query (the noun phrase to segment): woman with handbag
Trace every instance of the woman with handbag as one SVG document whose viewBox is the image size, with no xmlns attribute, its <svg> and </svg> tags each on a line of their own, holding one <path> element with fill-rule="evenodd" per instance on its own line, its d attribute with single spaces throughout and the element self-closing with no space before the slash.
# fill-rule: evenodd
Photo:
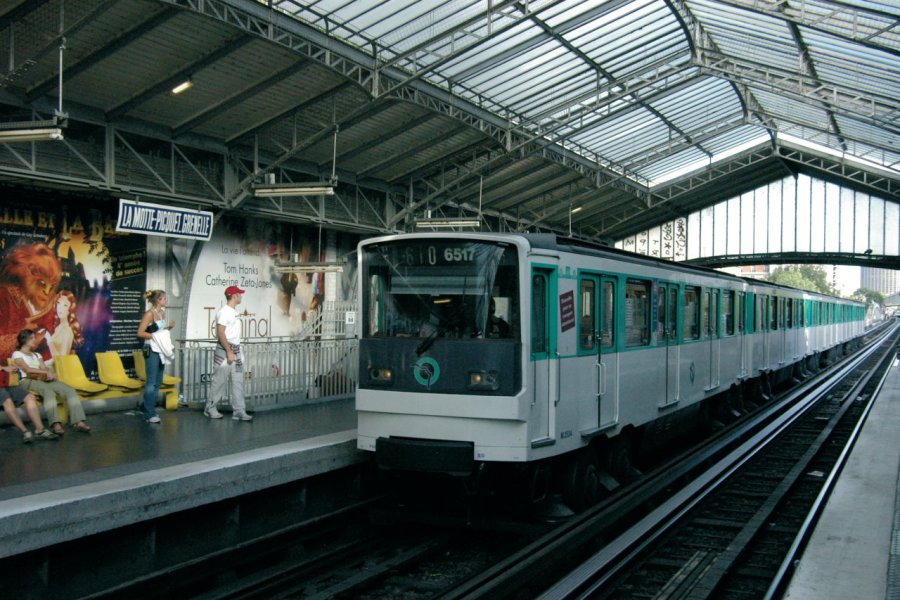
<svg viewBox="0 0 900 600">
<path fill-rule="evenodd" d="M 142 410 L 148 423 L 159 424 L 161 420 L 156 411 L 156 403 L 163 378 L 164 370 L 164 365 L 171 361 L 173 351 L 169 332 L 175 325 L 175 320 L 166 320 L 167 294 L 162 290 L 149 290 L 143 295 L 151 307 L 143 314 L 136 336 L 145 342 L 144 350 L 146 377 Z"/>
<path fill-rule="evenodd" d="M 92 429 L 87 424 L 84 410 L 76 392 L 73 388 L 57 380 L 54 370 L 43 362 L 43 357 L 33 349 L 37 345 L 35 330 L 23 329 L 17 335 L 17 349 L 12 355 L 12 359 L 20 374 L 20 387 L 42 397 L 47 418 L 53 432 L 59 435 L 64 433 L 57 411 L 57 396 L 65 398 L 73 429 L 87 434 Z"/>
</svg>

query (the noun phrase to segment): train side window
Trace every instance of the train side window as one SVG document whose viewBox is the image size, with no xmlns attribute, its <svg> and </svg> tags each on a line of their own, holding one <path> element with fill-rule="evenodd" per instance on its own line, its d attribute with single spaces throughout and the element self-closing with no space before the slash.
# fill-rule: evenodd
<svg viewBox="0 0 900 600">
<path fill-rule="evenodd" d="M 779 322 L 780 306 L 779 297 L 776 296 L 772 298 L 772 309 L 770 313 L 770 330 L 777 330 L 779 327 Z"/>
<path fill-rule="evenodd" d="M 601 328 L 600 335 L 602 348 L 612 348 L 615 343 L 614 324 L 615 324 L 614 315 L 616 314 L 615 295 L 615 282 L 604 280 L 601 284 Z"/>
<path fill-rule="evenodd" d="M 669 331 L 670 340 L 675 341 L 677 333 L 676 331 L 677 325 L 677 304 L 678 290 L 674 285 L 669 288 L 669 321 L 670 333 Z"/>
<path fill-rule="evenodd" d="M 548 322 L 548 308 L 547 304 L 548 288 L 548 279 L 546 275 L 542 273 L 533 273 L 532 278 L 532 339 L 531 337 L 532 354 L 537 354 L 548 353 L 549 349 L 549 342 L 547 322 Z"/>
<path fill-rule="evenodd" d="M 785 313 L 786 311 L 785 320 L 785 328 L 794 328 L 793 317 L 793 307 L 794 299 L 785 299 Z"/>
<path fill-rule="evenodd" d="M 719 336 L 719 331 L 720 327 L 719 322 L 720 317 L 719 306 L 720 293 L 718 289 L 710 292 L 710 313 L 709 328 L 711 337 L 716 338 Z"/>
<path fill-rule="evenodd" d="M 666 327 L 666 288 L 662 287 L 657 294 L 657 313 L 656 336 L 657 342 L 665 342 L 669 334 Z"/>
<path fill-rule="evenodd" d="M 741 335 L 744 331 L 744 314 L 745 292 L 738 292 L 736 295 L 735 305 L 734 303 L 735 313 L 734 319 L 736 326 L 736 330 Z"/>
<path fill-rule="evenodd" d="M 734 292 L 729 290 L 724 290 L 722 297 L 722 311 L 724 319 L 724 334 L 729 336 L 734 335 L 735 331 L 734 326 Z"/>
<path fill-rule="evenodd" d="M 692 286 L 686 286 L 684 290 L 683 317 L 683 335 L 685 340 L 690 339 L 699 339 L 700 335 L 700 292 L 699 288 Z"/>
<path fill-rule="evenodd" d="M 710 336 L 710 291 L 708 290 L 702 293 L 701 317 L 702 337 L 707 338 Z"/>
<path fill-rule="evenodd" d="M 596 291 L 595 281 L 591 279 L 582 279 L 580 283 L 580 303 L 581 301 L 579 324 L 579 348 L 586 350 L 590 350 L 594 349 L 596 345 L 596 341 L 595 337 L 597 329 L 595 309 Z"/>
<path fill-rule="evenodd" d="M 632 279 L 628 279 L 626 283 L 625 298 L 625 346 L 639 346 L 649 344 L 650 332 L 650 311 L 651 305 L 650 282 Z"/>
<path fill-rule="evenodd" d="M 381 307 L 380 303 L 381 291 L 381 278 L 377 275 L 372 275 L 369 280 L 366 308 L 367 310 L 367 335 L 373 336 L 382 329 L 381 318 Z"/>
</svg>

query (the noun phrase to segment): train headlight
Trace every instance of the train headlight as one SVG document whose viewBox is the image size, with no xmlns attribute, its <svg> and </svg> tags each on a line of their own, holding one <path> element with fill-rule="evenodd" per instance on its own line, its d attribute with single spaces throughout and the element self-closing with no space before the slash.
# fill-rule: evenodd
<svg viewBox="0 0 900 600">
<path fill-rule="evenodd" d="M 369 374 L 371 382 L 380 385 L 391 385 L 393 382 L 393 371 L 389 368 L 370 367 Z"/>
<path fill-rule="evenodd" d="M 495 391 L 499 389 L 499 382 L 498 373 L 495 371 L 471 371 L 469 374 L 468 388 L 472 390 L 491 391 Z"/>
</svg>

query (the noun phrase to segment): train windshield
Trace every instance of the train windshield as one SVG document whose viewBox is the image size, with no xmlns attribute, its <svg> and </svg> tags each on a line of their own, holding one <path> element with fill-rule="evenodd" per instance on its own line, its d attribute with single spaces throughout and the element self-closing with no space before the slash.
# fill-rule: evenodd
<svg viewBox="0 0 900 600">
<path fill-rule="evenodd" d="M 460 339 L 483 338 L 518 339 L 518 261 L 515 246 L 505 244 L 447 239 L 443 240 L 425 240 L 389 242 L 366 247 L 363 256 L 364 289 L 363 330 L 366 337 L 417 337 L 432 339 L 439 337 Z"/>
</svg>

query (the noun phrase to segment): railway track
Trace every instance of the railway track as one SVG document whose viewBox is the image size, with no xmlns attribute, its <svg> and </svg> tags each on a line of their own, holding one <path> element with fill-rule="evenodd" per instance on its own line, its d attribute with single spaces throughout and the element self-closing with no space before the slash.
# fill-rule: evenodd
<svg viewBox="0 0 900 600">
<path fill-rule="evenodd" d="M 199 557 L 183 567 L 111 592 L 103 597 L 154 598 L 167 597 L 226 598 L 331 598 L 398 599 L 636 597 L 698 598 L 760 598 L 778 591 L 817 511 L 837 474 L 835 466 L 845 455 L 878 381 L 875 364 L 883 364 L 896 350 L 869 351 L 867 360 L 848 357 L 843 363 L 758 410 L 682 456 L 657 467 L 594 508 L 552 527 L 534 520 L 517 522 L 495 514 L 457 520 L 438 515 L 394 519 L 388 526 L 373 526 L 369 517 L 380 499 L 355 505 L 221 554 Z M 891 341 L 882 341 L 881 348 L 896 344 L 896 330 Z"/>
<path fill-rule="evenodd" d="M 709 482 L 699 481 L 682 490 L 692 496 L 682 503 L 674 502 L 656 515 L 650 514 L 543 592 L 540 598 L 625 598 L 644 597 L 701 599 L 710 598 L 778 598 L 799 552 L 857 436 L 896 350 L 896 331 L 862 359 L 819 384 L 801 400 L 793 401 L 790 409 L 708 471 Z"/>
</svg>

